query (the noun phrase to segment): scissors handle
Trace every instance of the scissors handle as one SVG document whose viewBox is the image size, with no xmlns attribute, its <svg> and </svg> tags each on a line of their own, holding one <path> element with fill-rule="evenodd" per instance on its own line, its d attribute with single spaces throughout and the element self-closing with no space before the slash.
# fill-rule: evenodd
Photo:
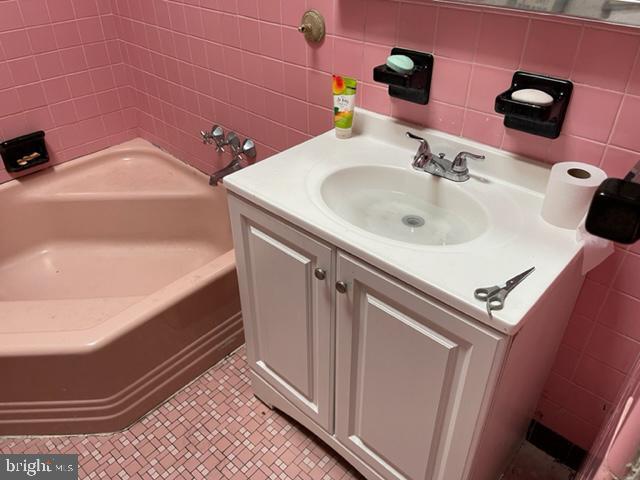
<svg viewBox="0 0 640 480">
<path fill-rule="evenodd" d="M 503 309 L 506 297 L 510 292 L 506 289 L 501 289 L 493 295 L 489 296 L 487 300 L 487 309 L 491 311 L 495 310 L 499 310 Z"/>
<path fill-rule="evenodd" d="M 498 286 L 492 286 L 494 287 L 479 288 L 474 291 L 474 297 L 479 300 L 483 301 L 487 301 L 493 296 L 498 293 L 502 289 Z"/>
</svg>

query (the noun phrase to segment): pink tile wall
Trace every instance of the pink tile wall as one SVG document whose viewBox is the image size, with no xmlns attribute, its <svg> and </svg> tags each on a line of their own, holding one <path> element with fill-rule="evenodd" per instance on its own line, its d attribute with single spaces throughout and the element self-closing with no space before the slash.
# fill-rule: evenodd
<svg viewBox="0 0 640 480">
<path fill-rule="evenodd" d="M 0 137 L 44 127 L 58 162 L 132 136 L 132 129 L 204 171 L 211 172 L 229 160 L 200 143 L 197 132 L 215 122 L 256 139 L 261 159 L 332 128 L 329 74 L 336 72 L 357 77 L 361 82 L 358 102 L 365 108 L 432 127 L 549 162 L 579 160 L 602 166 L 610 175 L 623 175 L 640 155 L 640 138 L 634 128 L 640 120 L 640 30 L 536 14 L 524 14 L 488 8 L 463 7 L 428 1 L 349 0 L 48 0 L 46 12 L 36 7 L 37 0 L 0 0 Z M 619 249 L 612 258 L 588 276 L 537 413 L 540 421 L 586 448 L 590 445 L 640 349 L 640 246 Z M 503 129 L 502 118 L 493 112 L 494 97 L 508 86 L 514 70 L 520 68 L 571 78 L 576 87 L 562 136 L 554 141 Z M 433 52 L 436 56 L 431 102 L 425 107 L 391 99 L 383 86 L 373 83 L 371 69 L 383 61 L 393 44 Z M 328 36 L 321 46 L 307 46 L 295 28 L 305 8 L 317 8 L 326 16 Z M 0 170 L 0 182 L 8 176 Z"/>
<path fill-rule="evenodd" d="M 36 130 L 45 130 L 49 150 L 52 155 L 52 163 L 58 163 L 108 146 L 134 136 L 137 122 L 134 106 L 134 96 L 128 77 L 129 69 L 123 62 L 111 0 L 1 0 L 0 5 L 0 139 L 7 139 Z M 0 183 L 13 178 L 0 162 Z"/>
<path fill-rule="evenodd" d="M 538 408 L 538 416 L 543 422 L 585 448 L 590 446 L 603 421 L 614 406 L 616 398 L 640 352 L 640 244 L 628 248 L 617 248 L 615 253 L 599 267 L 589 273 L 566 332 L 551 375 Z"/>
</svg>

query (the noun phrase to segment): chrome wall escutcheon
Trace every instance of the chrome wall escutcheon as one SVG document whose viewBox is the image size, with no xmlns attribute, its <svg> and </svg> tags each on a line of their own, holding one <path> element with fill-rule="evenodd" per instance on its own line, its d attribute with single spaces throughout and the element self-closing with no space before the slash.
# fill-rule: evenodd
<svg viewBox="0 0 640 480">
<path fill-rule="evenodd" d="M 301 21 L 301 25 L 298 27 L 298 31 L 304 34 L 307 41 L 315 43 L 319 43 L 324 39 L 326 31 L 324 18 L 317 10 L 311 9 L 304 13 Z"/>
</svg>

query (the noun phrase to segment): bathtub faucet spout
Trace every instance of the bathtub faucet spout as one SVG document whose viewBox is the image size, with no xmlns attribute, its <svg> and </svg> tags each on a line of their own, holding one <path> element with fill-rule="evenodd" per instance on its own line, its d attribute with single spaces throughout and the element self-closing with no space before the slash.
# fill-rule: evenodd
<svg viewBox="0 0 640 480">
<path fill-rule="evenodd" d="M 240 158 L 234 158 L 227 166 L 213 173 L 210 177 L 209 184 L 213 186 L 217 186 L 222 179 L 226 176 L 242 169 L 242 165 L 240 163 Z"/>
</svg>

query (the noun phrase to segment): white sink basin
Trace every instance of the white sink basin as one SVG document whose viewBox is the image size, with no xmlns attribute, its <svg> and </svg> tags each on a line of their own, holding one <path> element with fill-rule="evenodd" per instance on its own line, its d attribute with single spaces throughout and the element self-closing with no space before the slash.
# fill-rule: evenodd
<svg viewBox="0 0 640 480">
<path fill-rule="evenodd" d="M 331 210 L 348 223 L 374 234 L 395 240 L 420 245 L 457 245 L 473 240 L 487 230 L 489 224 L 487 215 L 482 206 L 464 191 L 464 184 L 459 184 L 424 173 L 391 166 L 364 165 L 337 170 L 325 178 L 320 187 L 322 199 Z"/>
</svg>

